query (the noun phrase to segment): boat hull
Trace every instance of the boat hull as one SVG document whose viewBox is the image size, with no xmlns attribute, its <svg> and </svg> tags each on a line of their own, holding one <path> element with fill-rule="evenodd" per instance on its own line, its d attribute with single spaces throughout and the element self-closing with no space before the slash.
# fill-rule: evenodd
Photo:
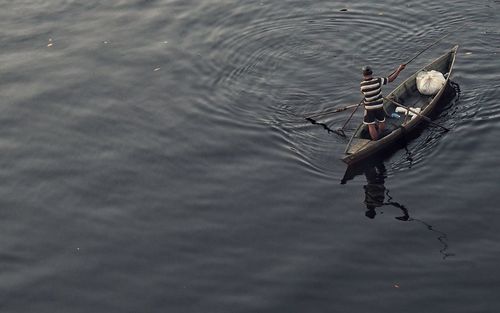
<svg viewBox="0 0 500 313">
<path fill-rule="evenodd" d="M 446 53 L 412 75 L 392 91 L 387 97 L 405 105 L 415 107 L 421 108 L 421 114 L 428 117 L 435 111 L 436 107 L 449 83 L 458 47 L 457 45 Z M 385 102 L 384 107 L 387 117 L 386 127 L 390 130 L 389 134 L 376 141 L 370 140 L 366 125 L 360 124 L 351 138 L 346 148 L 344 157 L 341 159 L 346 163 L 350 165 L 362 161 L 391 147 L 405 136 L 414 131 L 424 120 L 421 116 L 416 116 L 410 119 L 406 116 L 392 119 L 391 115 L 395 110 L 394 104 L 390 102 Z M 421 71 L 428 71 L 431 70 L 436 70 L 445 74 L 446 78 L 446 82 L 436 95 L 432 96 L 424 96 L 419 93 L 416 86 L 416 75 Z"/>
</svg>

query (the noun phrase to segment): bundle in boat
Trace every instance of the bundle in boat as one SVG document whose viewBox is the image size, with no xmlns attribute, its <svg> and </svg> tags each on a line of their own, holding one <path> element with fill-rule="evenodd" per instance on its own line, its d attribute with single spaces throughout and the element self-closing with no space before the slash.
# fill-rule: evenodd
<svg viewBox="0 0 500 313">
<path fill-rule="evenodd" d="M 416 79 L 416 84 L 418 90 L 421 94 L 431 96 L 437 94 L 444 85 L 446 81 L 444 75 L 440 72 L 433 70 L 429 71 L 422 71 L 417 74 Z"/>
</svg>

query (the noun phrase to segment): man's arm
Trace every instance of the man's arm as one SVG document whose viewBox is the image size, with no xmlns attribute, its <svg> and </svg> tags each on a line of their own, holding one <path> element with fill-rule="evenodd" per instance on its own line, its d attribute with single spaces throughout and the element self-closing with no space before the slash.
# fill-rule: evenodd
<svg viewBox="0 0 500 313">
<path fill-rule="evenodd" d="M 388 78 L 388 81 L 391 82 L 395 80 L 403 69 L 405 69 L 406 64 L 402 64 L 400 65 L 399 65 L 398 69 L 391 74 Z"/>
</svg>

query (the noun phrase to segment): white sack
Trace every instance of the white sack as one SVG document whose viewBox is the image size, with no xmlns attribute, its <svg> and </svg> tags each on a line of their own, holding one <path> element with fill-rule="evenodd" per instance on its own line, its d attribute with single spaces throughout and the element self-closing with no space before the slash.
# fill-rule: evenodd
<svg viewBox="0 0 500 313">
<path fill-rule="evenodd" d="M 428 72 L 422 71 L 417 74 L 416 79 L 417 88 L 421 94 L 426 95 L 435 95 L 444 85 L 446 81 L 442 73 L 432 70 Z"/>
</svg>

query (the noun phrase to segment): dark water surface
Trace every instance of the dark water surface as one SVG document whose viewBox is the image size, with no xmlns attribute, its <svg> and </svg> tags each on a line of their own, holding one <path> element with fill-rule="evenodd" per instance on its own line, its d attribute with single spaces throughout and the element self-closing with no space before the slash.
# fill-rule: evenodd
<svg viewBox="0 0 500 313">
<path fill-rule="evenodd" d="M 496 0 L 395 1 L 267 1 L 181 0 L 0 1 L 0 312 L 420 312 L 500 312 L 498 263 L 500 256 L 499 166 L 500 102 L 500 2 Z M 435 120 L 453 130 L 445 134 L 437 127 L 427 127 L 406 147 L 341 184 L 347 167 L 340 160 L 347 140 L 303 120 L 307 114 L 359 102 L 359 67 L 369 62 L 380 76 L 386 74 L 434 41 L 449 32 L 453 33 L 407 66 L 398 82 L 458 43 L 460 47 L 453 77 L 461 92 L 448 100 Z M 332 128 L 340 127 L 349 115 L 349 111 L 321 120 Z M 346 128 L 350 134 L 361 119 L 361 110 Z M 375 196 L 367 200 L 365 190 Z"/>
</svg>

